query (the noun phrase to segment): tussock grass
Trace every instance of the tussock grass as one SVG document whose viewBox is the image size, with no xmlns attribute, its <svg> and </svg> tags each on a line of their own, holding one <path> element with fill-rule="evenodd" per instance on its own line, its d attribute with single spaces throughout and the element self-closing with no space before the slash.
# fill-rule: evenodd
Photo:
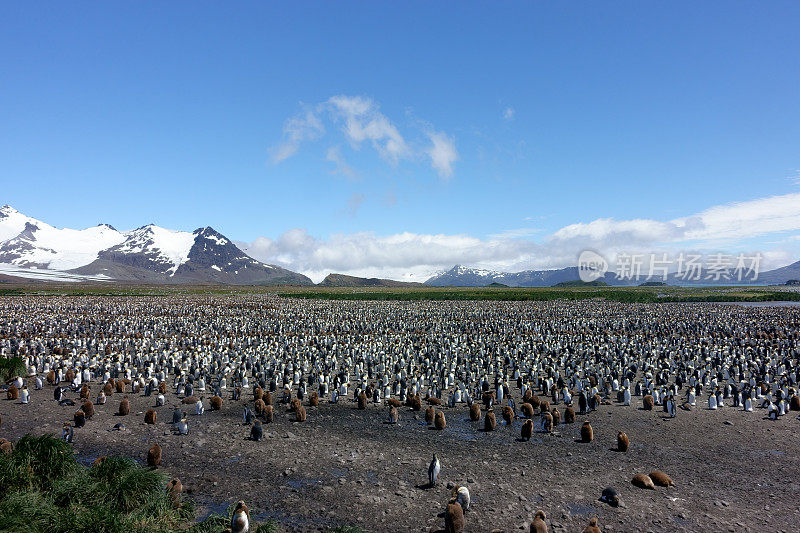
<svg viewBox="0 0 800 533">
<path fill-rule="evenodd" d="M 132 459 L 120 457 L 110 457 L 97 466 L 85 467 L 75 459 L 70 445 L 50 435 L 40 436 L 25 435 L 17 442 L 12 454 L 0 454 L 0 525 L 0 531 L 14 533 L 45 533 L 102 532 L 117 533 L 146 532 L 151 533 L 194 530 L 191 523 L 194 518 L 194 504 L 185 497 L 181 509 L 173 509 L 166 490 L 167 477 L 161 472 L 144 468 Z M 222 531 L 229 522 L 229 518 L 222 518 L 197 525 L 199 531 Z"/>
<path fill-rule="evenodd" d="M 0 382 L 6 382 L 18 376 L 27 376 L 27 369 L 21 357 L 0 357 Z"/>
</svg>

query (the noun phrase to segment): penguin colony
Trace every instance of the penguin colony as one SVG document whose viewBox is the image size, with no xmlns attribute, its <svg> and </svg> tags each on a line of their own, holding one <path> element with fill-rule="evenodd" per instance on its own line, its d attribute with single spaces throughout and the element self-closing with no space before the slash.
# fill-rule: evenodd
<svg viewBox="0 0 800 533">
<path fill-rule="evenodd" d="M 242 437 L 258 443 L 264 439 L 265 426 L 286 413 L 301 424 L 323 403 L 350 406 L 365 412 L 384 409 L 381 419 L 402 429 L 405 417 L 421 411 L 431 429 L 447 432 L 446 410 L 463 410 L 477 432 L 502 432 L 509 425 L 522 442 L 530 442 L 535 434 L 556 434 L 564 424 L 580 423 L 580 441 L 586 444 L 617 433 L 617 451 L 628 452 L 631 444 L 626 432 L 586 419 L 601 405 L 615 405 L 678 416 L 677 407 L 713 411 L 735 408 L 747 412 L 762 410 L 767 415 L 753 420 L 775 420 L 800 409 L 798 392 L 800 336 L 796 321 L 777 318 L 767 310 L 715 309 L 712 314 L 690 306 L 652 307 L 647 321 L 623 304 L 550 302 L 545 304 L 478 302 L 449 305 L 419 302 L 412 305 L 381 303 L 306 302 L 251 295 L 216 306 L 210 298 L 130 299 L 120 303 L 87 297 L 27 299 L 13 297 L 0 300 L 0 356 L 20 356 L 29 372 L 5 384 L 6 399 L 24 405 L 48 384 L 58 405 L 79 407 L 63 427 L 62 437 L 71 443 L 91 421 L 97 408 L 109 403 L 119 417 L 131 416 L 131 397 L 152 396 L 153 406 L 174 409 L 171 421 L 176 435 L 187 435 L 192 417 L 199 421 L 233 401 L 242 415 Z M 445 526 L 448 531 L 464 530 L 470 501 L 467 487 L 457 487 L 445 505 Z M 633 476 L 632 485 L 649 490 L 676 485 L 666 473 L 655 471 Z M 230 528 L 249 528 L 249 510 L 240 501 Z M 146 452 L 146 463 L 155 469 L 161 465 L 163 448 L 155 442 Z M 620 503 L 617 491 L 610 487 L 604 490 L 600 500 L 614 507 Z M 539 511 L 530 525 L 531 531 L 547 531 L 545 512 Z M 435 487 L 441 466 L 435 454 L 428 471 L 430 485 Z M 168 489 L 180 505 L 180 481 L 175 478 Z M 155 407 L 144 413 L 146 424 L 159 425 Z M 13 444 L 3 439 L 0 449 L 7 452 Z M 585 531 L 599 528 L 593 519 Z M 434 332 L 426 324 L 438 324 Z"/>
</svg>

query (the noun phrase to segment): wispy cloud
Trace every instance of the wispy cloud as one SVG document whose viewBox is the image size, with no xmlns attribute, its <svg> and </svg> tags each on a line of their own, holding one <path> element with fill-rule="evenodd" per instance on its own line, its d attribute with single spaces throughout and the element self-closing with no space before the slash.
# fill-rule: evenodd
<svg viewBox="0 0 800 533">
<path fill-rule="evenodd" d="M 307 108 L 300 113 L 286 120 L 283 129 L 283 134 L 284 140 L 278 145 L 271 150 L 272 154 L 272 162 L 278 163 L 294 155 L 298 150 L 301 143 L 319 138 L 324 134 L 325 130 L 321 120 L 312 109 Z"/>
<path fill-rule="evenodd" d="M 282 142 L 270 150 L 273 162 L 278 163 L 296 154 L 302 143 L 318 139 L 326 134 L 325 121 L 339 128 L 333 128 L 342 132 L 344 138 L 352 149 L 358 151 L 365 143 L 374 149 L 383 160 L 396 166 L 402 161 L 418 161 L 424 158 L 429 160 L 431 166 L 442 178 L 449 179 L 453 174 L 453 163 L 459 159 L 454 138 L 444 132 L 434 130 L 431 125 L 422 121 L 414 121 L 410 128 L 412 138 L 409 142 L 401 132 L 400 128 L 381 111 L 379 105 L 371 99 L 361 96 L 336 95 L 312 108 L 307 107 L 299 114 L 288 119 L 284 125 Z M 326 159 L 336 164 L 335 172 L 352 178 L 356 174 L 353 168 L 347 165 L 339 147 L 335 146 L 327 150 Z"/>
<path fill-rule="evenodd" d="M 335 164 L 335 168 L 332 173 L 343 175 L 351 180 L 356 180 L 358 176 L 355 170 L 346 162 L 341 154 L 339 146 L 333 146 L 328 149 L 326 156 L 327 160 Z"/>
<path fill-rule="evenodd" d="M 527 237 L 530 237 L 542 231 L 542 229 L 536 228 L 516 228 L 514 229 L 508 229 L 498 233 L 494 234 L 490 234 L 489 237 L 495 239 L 515 239 Z"/>
<path fill-rule="evenodd" d="M 370 141 L 381 156 L 392 163 L 396 164 L 400 158 L 408 157 L 411 153 L 405 140 L 396 127 L 388 118 L 379 111 L 378 107 L 372 100 L 365 98 L 340 95 L 332 97 L 329 101 L 337 114 L 343 118 L 344 122 L 343 130 L 349 140 L 357 146 L 364 141 Z"/>
<path fill-rule="evenodd" d="M 432 167 L 437 170 L 440 176 L 445 179 L 449 179 L 453 173 L 453 165 L 458 158 L 458 153 L 453 139 L 442 132 L 434 132 L 427 135 L 431 141 L 431 145 L 426 151 L 431 160 Z"/>
<path fill-rule="evenodd" d="M 513 120 L 513 119 L 515 115 L 515 110 L 514 108 L 509 106 L 504 109 L 503 114 L 503 118 L 508 121 Z"/>
<path fill-rule="evenodd" d="M 353 193 L 348 200 L 346 210 L 350 216 L 355 216 L 363 203 L 364 203 L 365 199 L 364 195 L 359 193 Z"/>
</svg>

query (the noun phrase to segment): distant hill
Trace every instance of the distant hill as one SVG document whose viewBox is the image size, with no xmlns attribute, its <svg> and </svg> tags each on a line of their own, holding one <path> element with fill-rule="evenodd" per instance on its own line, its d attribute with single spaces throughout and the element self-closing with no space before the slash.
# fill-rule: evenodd
<svg viewBox="0 0 800 533">
<path fill-rule="evenodd" d="M 331 273 L 322 281 L 317 285 L 321 287 L 392 287 L 396 288 L 401 287 L 422 287 L 423 283 L 394 281 L 394 280 L 374 278 L 362 278 L 341 274 Z"/>
<path fill-rule="evenodd" d="M 471 268 L 460 265 L 456 265 L 450 270 L 437 274 L 426 281 L 425 285 L 440 286 L 482 287 L 493 283 L 497 283 L 512 287 L 550 287 L 563 282 L 569 282 L 580 281 L 577 267 L 571 267 L 549 270 L 530 270 L 513 273 L 509 273 L 480 269 Z M 602 279 L 607 285 L 633 285 L 616 279 L 614 273 L 607 273 Z"/>
<path fill-rule="evenodd" d="M 473 268 L 456 265 L 449 270 L 441 272 L 427 280 L 424 284 L 434 286 L 473 287 L 484 287 L 493 283 L 498 283 L 513 287 L 581 286 L 579 285 L 559 285 L 563 283 L 581 282 L 577 267 L 548 270 L 529 270 L 512 273 Z M 758 277 L 754 282 L 747 279 L 740 281 L 733 279 L 714 281 L 709 280 L 704 277 L 699 280 L 684 279 L 673 274 L 667 275 L 667 282 L 660 276 L 651 281 L 642 278 L 636 279 L 617 279 L 616 272 L 608 272 L 598 280 L 610 286 L 664 286 L 668 285 L 685 286 L 729 285 L 782 285 L 793 279 L 800 279 L 800 261 L 783 267 L 759 273 Z"/>
<path fill-rule="evenodd" d="M 552 286 L 555 287 L 587 287 L 606 286 L 610 285 L 604 281 L 597 280 L 589 282 L 578 280 L 573 281 L 567 281 L 558 283 Z"/>
<path fill-rule="evenodd" d="M 509 288 L 509 286 L 505 284 L 497 282 L 493 282 L 485 286 L 485 287 L 490 288 Z"/>
</svg>

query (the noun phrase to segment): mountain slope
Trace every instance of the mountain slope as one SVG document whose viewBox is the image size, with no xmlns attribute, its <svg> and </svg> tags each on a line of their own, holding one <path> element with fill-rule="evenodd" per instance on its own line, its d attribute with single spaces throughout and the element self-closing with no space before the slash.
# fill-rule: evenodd
<svg viewBox="0 0 800 533">
<path fill-rule="evenodd" d="M 94 260 L 100 251 L 124 241 L 124 235 L 112 227 L 104 224 L 82 230 L 59 229 L 38 220 L 25 216 L 9 206 L 3 206 L 0 210 L 0 263 L 12 264 L 21 267 L 35 267 L 56 270 L 67 270 L 84 265 Z"/>
<path fill-rule="evenodd" d="M 321 282 L 317 285 L 323 287 L 420 287 L 425 286 L 421 283 L 396 281 L 387 279 L 371 278 L 365 278 L 350 276 L 342 274 L 331 273 Z"/>
<path fill-rule="evenodd" d="M 433 286 L 457 286 L 480 287 L 494 283 L 498 283 L 514 287 L 548 287 L 559 283 L 579 280 L 577 267 L 570 267 L 553 270 L 530 270 L 513 273 L 508 273 L 470 268 L 459 265 L 455 265 L 452 269 L 441 273 L 427 280 L 425 284 Z M 607 283 L 611 282 L 604 278 Z"/>
<path fill-rule="evenodd" d="M 563 283 L 573 282 L 580 280 L 577 267 L 570 267 L 553 270 L 531 270 L 512 273 L 507 273 L 477 269 L 456 265 L 452 269 L 438 274 L 425 281 L 425 285 L 440 286 L 481 287 L 493 283 L 499 283 L 514 287 L 548 287 Z M 772 270 L 761 272 L 754 282 L 747 275 L 743 281 L 729 280 L 711 281 L 704 276 L 699 280 L 682 279 L 673 273 L 667 277 L 667 284 L 690 286 L 717 285 L 780 285 L 791 279 L 800 279 L 800 261 Z M 617 279 L 615 272 L 608 272 L 599 280 L 611 286 L 634 286 L 649 281 L 662 282 L 663 278 L 658 276 L 650 280 L 645 277 L 637 279 Z"/>
<path fill-rule="evenodd" d="M 96 279 L 152 283 L 288 284 L 311 285 L 311 279 L 280 267 L 262 263 L 248 256 L 228 239 L 210 227 L 200 228 L 192 232 L 168 230 L 152 224 L 121 233 L 109 225 L 101 225 L 83 230 L 59 229 L 24 215 L 9 206 L 3 206 L 0 210 L 0 265 L 7 264 L 6 272 L 13 270 L 14 274 L 47 279 L 49 273 L 61 272 L 73 280 Z"/>
</svg>

